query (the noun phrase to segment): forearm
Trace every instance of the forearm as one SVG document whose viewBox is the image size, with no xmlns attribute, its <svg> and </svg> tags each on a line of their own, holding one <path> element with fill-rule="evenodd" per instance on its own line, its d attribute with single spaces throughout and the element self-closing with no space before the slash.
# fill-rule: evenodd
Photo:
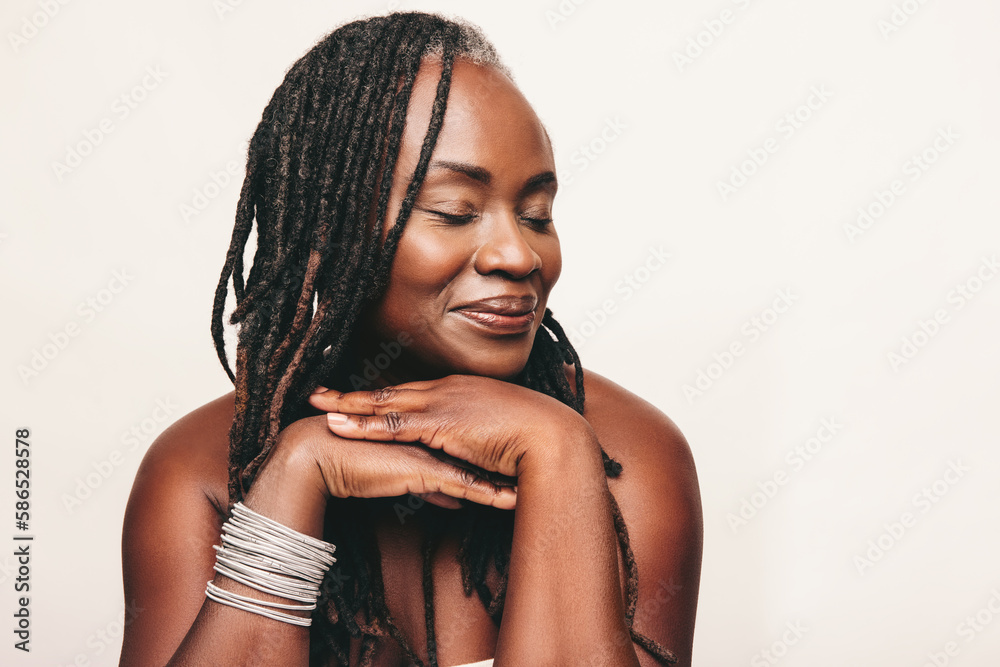
<svg viewBox="0 0 1000 667">
<path fill-rule="evenodd" d="M 206 599 L 194 623 L 168 665 L 240 664 L 305 667 L 308 663 L 309 647 L 309 628 L 276 620 Z M 318 490 L 302 485 L 301 465 L 305 462 L 276 449 L 275 455 L 262 469 L 243 502 L 245 506 L 300 532 L 321 538 L 326 499 Z M 271 602 L 301 604 L 251 588 L 216 572 L 213 584 L 243 596 Z M 307 616 L 308 612 L 281 610 L 299 616 Z"/>
<path fill-rule="evenodd" d="M 615 667 L 640 664 L 631 643 L 618 641 L 627 634 L 618 565 L 618 546 L 607 483 L 599 446 L 592 432 L 581 432 L 566 437 L 560 444 L 540 443 L 549 449 L 518 474 L 517 505 L 506 601 L 496 654 L 496 667 L 512 665 L 607 665 Z"/>
</svg>

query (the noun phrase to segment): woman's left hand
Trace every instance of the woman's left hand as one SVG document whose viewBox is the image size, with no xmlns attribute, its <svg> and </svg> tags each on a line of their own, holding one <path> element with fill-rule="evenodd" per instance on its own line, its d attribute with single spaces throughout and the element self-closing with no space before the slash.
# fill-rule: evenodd
<svg viewBox="0 0 1000 667">
<path fill-rule="evenodd" d="M 419 442 L 485 470 L 516 478 L 522 472 L 526 463 L 552 450 L 569 435 L 584 432 L 591 427 L 580 414 L 555 398 L 521 386 L 492 378 L 472 375 L 451 375 L 440 379 L 405 383 L 372 391 L 343 392 L 319 389 L 308 398 L 312 406 L 329 414 L 329 428 L 338 436 L 354 439 L 406 442 Z M 335 423 L 338 416 L 347 421 Z"/>
</svg>

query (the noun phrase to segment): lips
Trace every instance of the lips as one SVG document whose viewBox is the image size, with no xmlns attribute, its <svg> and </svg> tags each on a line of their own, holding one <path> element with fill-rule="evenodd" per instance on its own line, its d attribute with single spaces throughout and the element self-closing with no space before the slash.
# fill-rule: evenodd
<svg viewBox="0 0 1000 667">
<path fill-rule="evenodd" d="M 500 295 L 502 296 L 491 297 L 472 302 L 458 307 L 454 310 L 460 310 L 511 316 L 524 315 L 534 311 L 537 304 L 537 298 L 532 295 Z"/>
<path fill-rule="evenodd" d="M 535 317 L 535 309 L 537 305 L 537 297 L 530 295 L 502 295 L 483 299 L 459 306 L 453 310 L 468 320 L 493 331 L 504 333 L 521 333 L 529 330 Z"/>
</svg>

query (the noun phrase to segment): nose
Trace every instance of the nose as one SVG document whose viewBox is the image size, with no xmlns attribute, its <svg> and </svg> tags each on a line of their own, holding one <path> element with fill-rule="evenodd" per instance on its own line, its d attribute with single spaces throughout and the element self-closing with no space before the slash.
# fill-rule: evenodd
<svg viewBox="0 0 1000 667">
<path fill-rule="evenodd" d="M 514 215 L 505 215 L 494 218 L 490 224 L 482 226 L 486 234 L 474 256 L 474 265 L 478 273 L 485 275 L 498 271 L 505 273 L 515 279 L 521 279 L 542 267 L 542 260 L 525 237 L 522 226 Z"/>
</svg>

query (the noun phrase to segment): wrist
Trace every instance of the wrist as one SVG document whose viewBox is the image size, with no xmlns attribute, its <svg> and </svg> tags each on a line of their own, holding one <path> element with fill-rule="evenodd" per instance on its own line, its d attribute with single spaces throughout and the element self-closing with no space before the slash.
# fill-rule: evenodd
<svg viewBox="0 0 1000 667">
<path fill-rule="evenodd" d="M 539 477 L 566 477 L 568 472 L 574 475 L 597 473 L 603 478 L 603 462 L 600 445 L 596 435 L 589 423 L 581 417 L 577 422 L 564 425 L 551 431 L 536 442 L 523 453 L 517 464 L 518 485 L 522 485 L 524 480 Z"/>
<path fill-rule="evenodd" d="M 283 437 L 283 433 L 258 472 L 243 502 L 250 509 L 300 532 L 319 538 L 323 535 L 323 520 L 329 495 L 325 485 L 316 459 L 307 440 Z"/>
</svg>

